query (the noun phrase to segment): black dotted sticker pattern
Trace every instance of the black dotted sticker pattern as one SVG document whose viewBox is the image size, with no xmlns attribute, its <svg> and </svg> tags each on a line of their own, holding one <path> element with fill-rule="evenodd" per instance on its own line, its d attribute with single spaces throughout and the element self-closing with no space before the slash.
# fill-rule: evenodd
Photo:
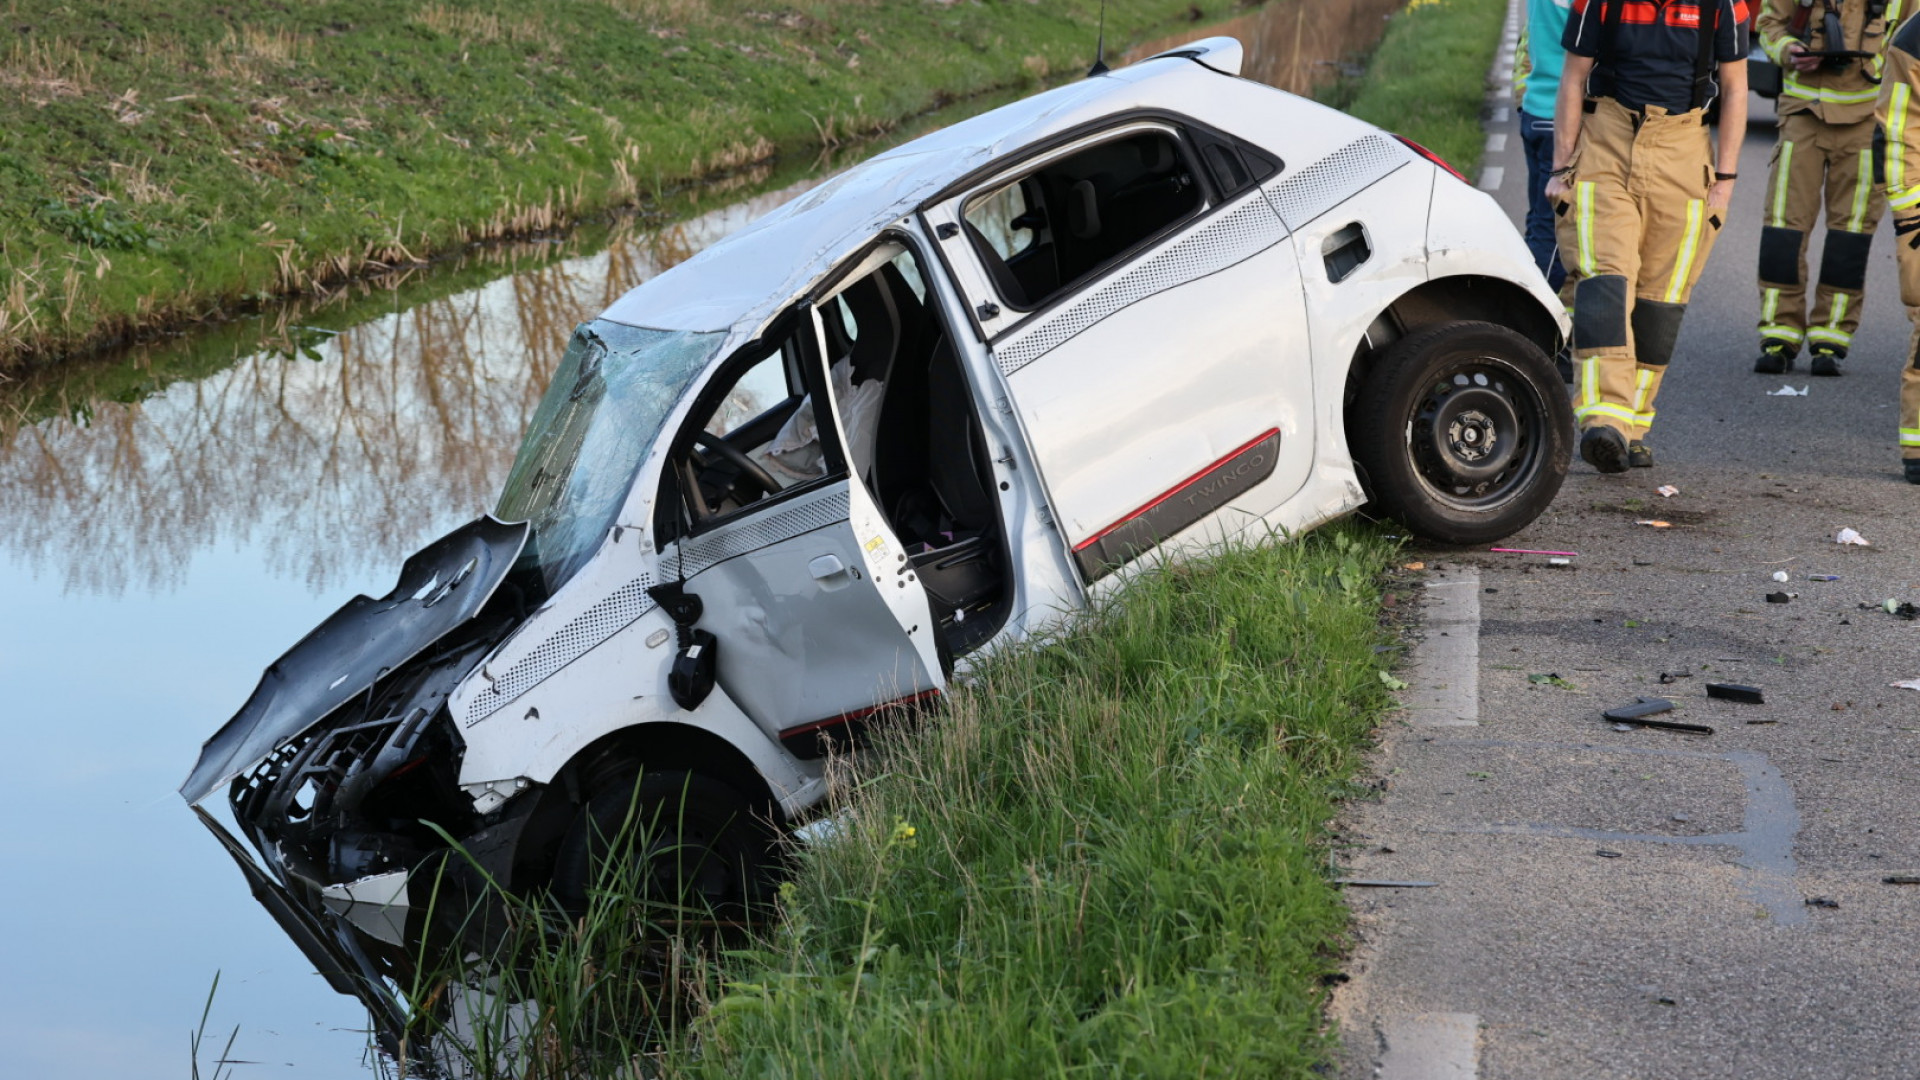
<svg viewBox="0 0 1920 1080">
<path fill-rule="evenodd" d="M 1008 376 L 1116 312 L 1153 295 L 1230 267 L 1282 241 L 1289 233 L 1262 196 L 1254 195 L 1238 207 L 1217 215 L 1203 227 L 1070 305 L 1063 307 L 1015 340 L 993 347 L 996 361 L 1002 373 Z"/>
<path fill-rule="evenodd" d="M 1307 167 L 1267 186 L 1264 190 L 1275 211 L 1290 230 L 1296 231 L 1409 161 L 1412 153 L 1399 143 L 1379 135 L 1367 135 Z"/>
</svg>

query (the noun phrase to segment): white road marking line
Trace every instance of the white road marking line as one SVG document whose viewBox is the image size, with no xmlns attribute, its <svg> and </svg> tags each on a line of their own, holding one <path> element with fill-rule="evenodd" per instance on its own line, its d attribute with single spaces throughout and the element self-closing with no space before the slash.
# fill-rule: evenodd
<svg viewBox="0 0 1920 1080">
<path fill-rule="evenodd" d="M 1423 623 L 1426 635 L 1411 651 L 1408 690 L 1402 695 L 1408 721 L 1417 726 L 1478 726 L 1478 689 L 1480 614 L 1479 608 L 1480 582 L 1477 568 L 1465 568 L 1452 572 L 1447 579 L 1429 581 Z"/>
<path fill-rule="evenodd" d="M 1490 119 L 1490 123 L 1501 124 L 1509 122 L 1511 115 L 1509 107 L 1503 105 L 1494 107 Z"/>
<path fill-rule="evenodd" d="M 1485 166 L 1482 170 L 1480 179 L 1477 185 L 1478 189 L 1487 192 L 1494 192 L 1499 190 L 1504 178 L 1504 166 Z"/>
<path fill-rule="evenodd" d="M 1500 153 L 1505 151 L 1509 134 L 1502 132 L 1494 132 L 1487 135 L 1485 147 L 1487 153 Z"/>
<path fill-rule="evenodd" d="M 1381 1080 L 1473 1080 L 1477 1077 L 1479 1020 L 1476 1013 L 1427 1013 L 1391 1021 L 1382 1026 L 1386 1047 L 1377 1076 Z"/>
</svg>

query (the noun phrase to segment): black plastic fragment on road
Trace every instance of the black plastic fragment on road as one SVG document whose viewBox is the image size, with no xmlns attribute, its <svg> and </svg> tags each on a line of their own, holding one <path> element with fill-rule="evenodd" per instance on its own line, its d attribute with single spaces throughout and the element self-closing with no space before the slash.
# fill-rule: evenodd
<svg viewBox="0 0 1920 1080">
<path fill-rule="evenodd" d="M 1707 695 L 1711 698 L 1754 704 L 1764 704 L 1764 695 L 1761 689 L 1750 685 L 1708 682 L 1706 686 Z"/>
<path fill-rule="evenodd" d="M 1384 888 L 1426 888 L 1437 887 L 1439 883 L 1432 881 L 1347 878 L 1335 878 L 1334 883 L 1340 885 L 1359 887 Z"/>
<path fill-rule="evenodd" d="M 1640 718 L 1670 711 L 1675 707 L 1673 702 L 1663 698 L 1651 698 L 1641 697 L 1633 704 L 1615 707 L 1604 712 L 1603 716 L 1609 720 L 1620 722 L 1636 720 Z"/>
<path fill-rule="evenodd" d="M 1808 906 L 1829 909 L 1838 909 L 1841 905 L 1836 901 L 1827 897 L 1810 897 L 1805 899 L 1804 903 Z"/>
<path fill-rule="evenodd" d="M 1883 877 L 1882 882 L 1886 884 L 1899 885 L 1920 885 L 1920 874 L 1912 873 L 1898 873 Z"/>
<path fill-rule="evenodd" d="M 1660 673 L 1659 682 L 1664 685 L 1673 683 L 1680 679 L 1693 677 L 1691 672 L 1663 672 Z"/>
<path fill-rule="evenodd" d="M 1647 717 L 1670 711 L 1674 708 L 1674 703 L 1664 698 L 1649 698 L 1641 697 L 1633 704 L 1616 707 L 1603 713 L 1605 719 L 1616 723 L 1669 730 L 1693 734 L 1711 735 L 1715 731 L 1711 726 L 1670 721 L 1649 719 Z"/>
<path fill-rule="evenodd" d="M 1623 853 L 1607 849 L 1599 849 L 1594 852 L 1596 856 L 1604 858 L 1619 858 L 1623 857 Z"/>
<path fill-rule="evenodd" d="M 1774 592 L 1765 595 L 1766 602 L 1772 604 L 1786 604 L 1790 602 L 1791 598 L 1790 594 L 1783 592 Z"/>
</svg>

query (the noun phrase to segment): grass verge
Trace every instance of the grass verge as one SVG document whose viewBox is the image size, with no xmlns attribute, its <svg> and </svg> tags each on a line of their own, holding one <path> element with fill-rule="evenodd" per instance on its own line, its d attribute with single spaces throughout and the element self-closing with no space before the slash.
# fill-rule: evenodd
<svg viewBox="0 0 1920 1080">
<path fill-rule="evenodd" d="M 1338 962 L 1346 911 L 1329 877 L 1327 827 L 1389 698 L 1381 654 L 1380 582 L 1396 547 L 1373 527 L 1342 523 L 1290 543 L 1236 550 L 1141 577 L 1066 633 L 990 657 L 934 720 L 890 733 L 841 788 L 832 836 L 801 851 L 796 876 L 781 889 L 782 920 L 697 970 L 702 1007 L 690 1031 L 647 1060 L 650 1076 L 778 1076 L 1315 1076 L 1328 1057 L 1323 988 Z M 545 976 L 541 988 L 576 987 L 547 1010 L 574 1018 L 597 992 L 593 979 Z M 643 1048 L 607 1055 L 602 1038 L 596 1075 L 622 1075 Z M 556 1041 L 534 1038 L 520 1043 L 531 1054 Z"/>
<path fill-rule="evenodd" d="M 1487 93 L 1487 76 L 1496 53 L 1507 6 L 1505 0 L 1411 0 L 1392 20 L 1363 77 L 1330 88 L 1327 101 L 1365 120 L 1400 133 L 1433 150 L 1469 178 L 1476 176 L 1486 141 L 1481 116 Z"/>
<path fill-rule="evenodd" d="M 543 232 L 695 178 L 767 159 L 782 150 L 841 143 L 961 96 L 1087 66 L 1101 0 L 946 2 L 929 0 L 461 0 L 402 5 L 372 0 L 239 7 L 210 0 L 132 6 L 99 0 L 12 0 L 0 69 L 0 366 L 109 341 L 138 329 L 190 320 L 435 255 L 476 239 Z M 1109 0 L 1108 40 L 1118 44 L 1227 7 L 1226 0 Z"/>
</svg>

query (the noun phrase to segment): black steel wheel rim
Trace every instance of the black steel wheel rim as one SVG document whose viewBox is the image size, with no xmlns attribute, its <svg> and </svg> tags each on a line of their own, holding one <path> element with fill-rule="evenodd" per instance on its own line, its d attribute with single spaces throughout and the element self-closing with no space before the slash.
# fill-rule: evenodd
<svg viewBox="0 0 1920 1080">
<path fill-rule="evenodd" d="M 1481 512 L 1497 508 L 1522 493 L 1537 472 L 1544 446 L 1544 425 L 1550 422 L 1544 402 L 1523 375 L 1509 362 L 1493 356 L 1479 356 L 1451 362 L 1427 380 L 1413 405 L 1407 426 L 1407 451 L 1414 474 L 1437 500 L 1456 509 Z"/>
</svg>

